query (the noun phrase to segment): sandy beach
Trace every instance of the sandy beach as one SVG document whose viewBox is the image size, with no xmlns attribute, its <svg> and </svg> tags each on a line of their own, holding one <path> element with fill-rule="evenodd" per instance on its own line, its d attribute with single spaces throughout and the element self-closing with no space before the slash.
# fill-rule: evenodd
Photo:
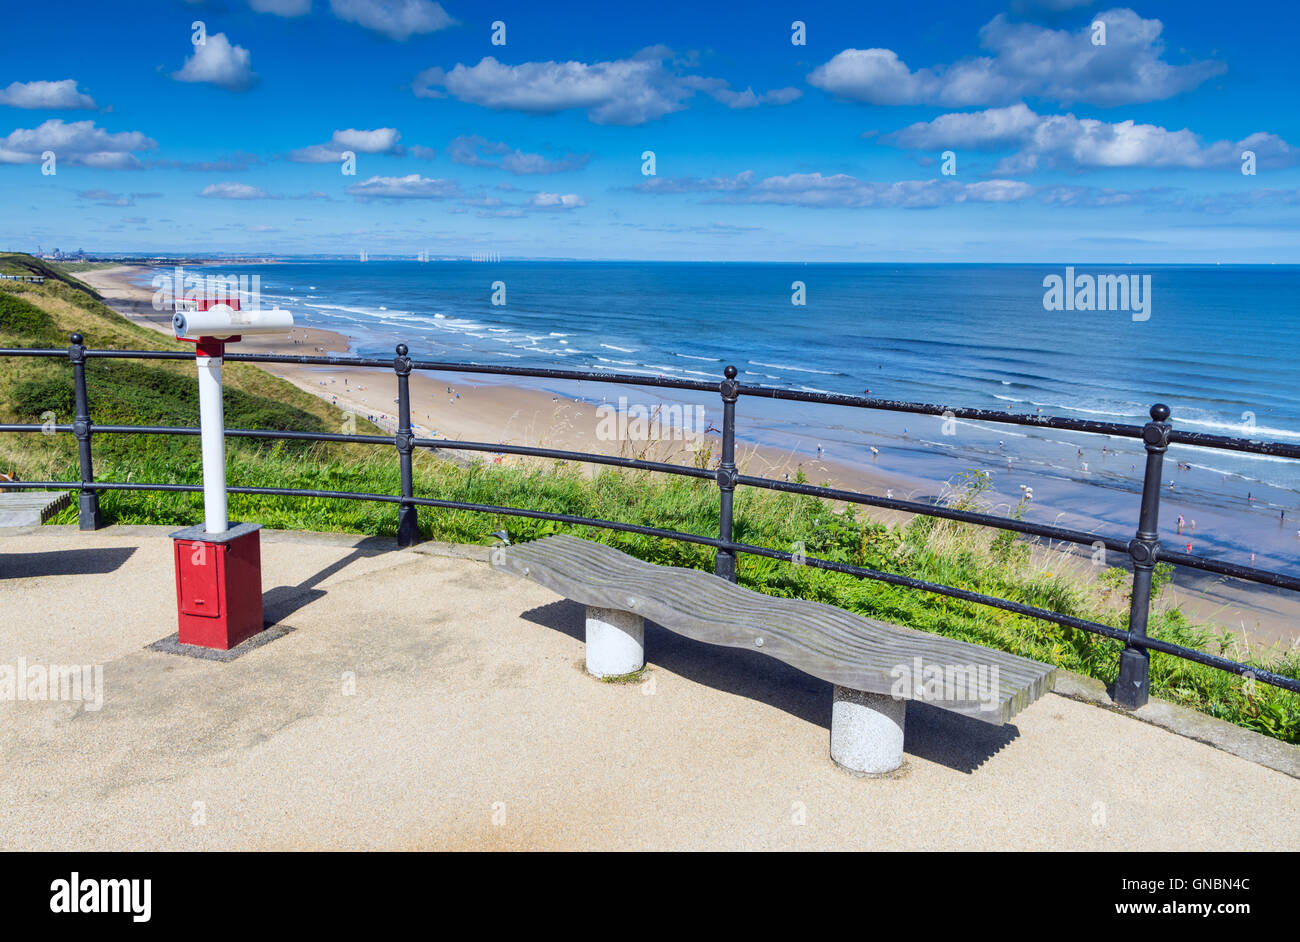
<svg viewBox="0 0 1300 942">
<path fill-rule="evenodd" d="M 600 433 L 601 405 L 580 397 L 565 397 L 515 385 L 485 382 L 480 374 L 432 374 L 418 371 L 411 374 L 412 425 L 419 437 L 545 447 L 691 464 L 698 448 L 711 448 L 715 458 L 721 445 L 717 435 L 678 426 L 652 411 L 652 396 L 638 396 L 637 387 L 601 391 L 613 410 L 620 394 L 648 404 L 650 437 L 637 436 L 634 421 L 625 423 L 635 436 L 612 440 Z M 326 367 L 271 363 L 259 367 L 389 431 L 396 428 L 396 375 L 386 370 L 361 367 Z M 743 473 L 781 478 L 802 471 L 811 482 L 906 498 L 917 498 L 928 492 L 921 482 L 875 469 L 863 469 L 737 442 L 737 463 Z M 80 278 L 95 288 L 112 307 L 131 320 L 172 338 L 171 310 L 154 311 L 151 291 L 130 281 L 142 271 L 136 265 L 82 272 Z M 350 351 L 352 338 L 333 331 L 310 327 L 296 327 L 284 337 L 249 337 L 230 352 L 317 356 Z"/>
<path fill-rule="evenodd" d="M 701 432 L 655 421 L 654 393 L 637 387 L 602 387 L 585 398 L 563 396 L 507 383 L 485 382 L 481 374 L 433 374 L 417 371 L 411 375 L 412 424 L 417 436 L 499 444 L 526 445 L 688 464 L 694 464 L 698 448 L 707 448 L 715 459 L 720 445 L 711 423 Z M 1214 623 L 1259 647 L 1288 647 L 1295 643 L 1300 617 L 1300 600 L 1288 593 L 1180 569 L 1159 605 L 1181 605 L 1194 620 Z M 945 482 L 924 482 L 875 466 L 865 467 L 808 457 L 806 443 L 801 453 L 737 442 L 737 463 L 743 473 L 781 479 L 803 473 L 812 483 L 904 499 L 924 500 L 945 492 Z M 263 364 L 259 367 L 338 406 L 345 414 L 352 413 L 390 431 L 396 428 L 396 377 L 392 372 L 376 368 Z M 151 291 L 132 282 L 148 269 L 138 266 L 122 266 L 79 273 L 116 311 L 171 338 L 171 310 L 154 311 Z M 251 338 L 238 344 L 238 352 L 315 356 L 349 352 L 355 337 L 304 325 L 283 336 Z M 615 403 L 620 395 L 649 404 L 651 430 L 660 433 L 649 438 L 607 435 L 611 411 L 600 399 Z M 1101 529 L 1097 520 L 1061 516 L 1057 523 L 1086 530 Z M 1073 557 L 1059 561 L 1087 578 L 1089 568 L 1077 550 L 1069 549 Z M 866 507 L 870 517 L 893 524 L 907 515 Z M 1009 495 L 994 495 L 994 512 L 1009 513 L 1014 503 Z M 452 460 L 473 460 L 474 452 L 442 451 Z M 524 460 L 507 455 L 487 458 L 502 463 Z M 716 408 L 706 414 L 719 425 Z"/>
</svg>

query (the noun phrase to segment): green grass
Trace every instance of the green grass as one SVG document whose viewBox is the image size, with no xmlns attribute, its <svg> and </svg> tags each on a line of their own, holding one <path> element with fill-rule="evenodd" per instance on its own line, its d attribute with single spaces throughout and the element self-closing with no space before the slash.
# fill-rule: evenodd
<svg viewBox="0 0 1300 942">
<path fill-rule="evenodd" d="M 0 252 L 0 274 L 30 275 L 41 276 L 87 292 L 92 290 L 83 283 L 69 273 L 74 270 L 82 271 L 105 266 L 97 263 L 51 263 L 24 253 L 10 253 Z"/>
<path fill-rule="evenodd" d="M 927 517 L 892 526 L 819 498 L 743 488 L 737 491 L 734 536 L 739 541 L 913 577 L 996 596 L 1123 628 L 1127 626 L 1127 574 L 1115 568 L 1096 578 L 1085 564 L 1009 534 Z M 415 458 L 415 493 L 419 496 L 603 518 L 714 536 L 718 526 L 718 492 L 713 482 L 607 468 L 591 475 L 566 462 L 459 465 L 422 451 Z M 1019 654 L 1109 682 L 1114 678 L 1121 645 L 1093 634 L 937 595 L 759 557 L 742 556 L 737 566 L 740 583 L 766 594 L 813 599 L 882 620 Z M 396 451 L 352 445 L 229 439 L 227 472 L 231 485 L 399 493 Z M 1157 652 L 1152 659 L 1152 693 L 1287 742 L 1300 742 L 1300 696 Z M 101 423 L 195 425 L 198 411 L 192 364 L 94 360 L 87 372 L 93 419 Z M 603 542 L 650 562 L 712 570 L 712 553 L 707 547 L 603 529 L 568 526 L 511 516 L 422 508 L 418 518 L 424 539 L 490 545 L 493 531 L 506 529 L 516 543 L 563 531 Z M 0 323 L 0 345 L 44 345 L 76 323 L 92 344 L 159 348 L 166 339 L 125 322 L 75 285 L 48 284 L 21 296 L 47 320 L 16 304 Z M 308 430 L 339 429 L 343 415 L 321 400 L 251 367 L 235 364 L 228 372 L 226 415 L 228 426 Z M 230 495 L 230 517 L 271 527 L 396 536 L 397 508 L 390 503 Z M 98 480 L 199 484 L 201 469 L 197 437 L 98 435 L 93 442 Z M 40 422 L 50 413 L 67 422 L 72 403 L 67 363 L 0 359 L 0 421 Z M 1224 632 L 1190 623 L 1179 608 L 1156 604 L 1149 631 L 1161 639 L 1242 660 L 1291 677 L 1300 676 L 1300 657 L 1295 653 L 1258 660 Z M 107 491 L 100 495 L 104 517 L 109 523 L 187 525 L 202 522 L 201 494 Z M 27 480 L 78 478 L 72 436 L 0 435 L 0 470 L 14 470 Z M 987 481 L 973 473 L 958 481 L 948 501 L 956 506 L 980 507 Z M 51 522 L 75 523 L 76 509 L 69 507 Z M 1168 581 L 1168 566 L 1158 570 L 1158 588 Z"/>
<path fill-rule="evenodd" d="M 20 296 L 8 293 L 0 293 L 0 332 L 18 335 L 37 342 L 53 342 L 55 334 L 55 321 L 39 307 Z"/>
<path fill-rule="evenodd" d="M 119 262 L 62 261 L 47 263 L 51 269 L 71 274 L 72 273 L 97 270 L 118 267 Z"/>
</svg>

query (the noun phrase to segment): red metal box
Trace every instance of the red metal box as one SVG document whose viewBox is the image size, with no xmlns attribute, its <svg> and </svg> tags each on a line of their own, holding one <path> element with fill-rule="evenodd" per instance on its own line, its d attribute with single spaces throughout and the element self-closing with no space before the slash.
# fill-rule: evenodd
<svg viewBox="0 0 1300 942">
<path fill-rule="evenodd" d="M 202 524 L 173 533 L 180 643 L 222 650 L 230 649 L 263 629 L 259 524 L 233 524 L 224 534 L 208 534 Z"/>
</svg>

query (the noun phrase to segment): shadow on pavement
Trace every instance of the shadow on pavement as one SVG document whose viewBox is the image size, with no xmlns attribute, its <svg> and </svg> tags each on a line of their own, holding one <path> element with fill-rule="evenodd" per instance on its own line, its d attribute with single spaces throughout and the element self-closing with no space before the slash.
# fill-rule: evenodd
<svg viewBox="0 0 1300 942">
<path fill-rule="evenodd" d="M 829 731 L 831 719 L 832 685 L 758 652 L 697 642 L 647 622 L 645 633 L 646 659 L 653 665 L 697 683 L 772 706 Z M 1013 725 L 994 726 L 916 700 L 907 705 L 905 753 L 969 775 L 1019 736 L 1019 730 Z M 527 621 L 562 632 L 582 643 L 585 633 L 585 609 L 581 604 L 566 600 L 527 610 L 520 616 Z"/>
<path fill-rule="evenodd" d="M 121 567 L 136 551 L 137 547 L 103 547 L 90 549 L 75 549 L 30 553 L 0 553 L 0 579 L 29 578 L 45 576 L 66 576 L 110 573 Z"/>
<path fill-rule="evenodd" d="M 374 537 L 360 541 L 349 554 L 314 574 L 295 586 L 277 586 L 263 593 L 263 607 L 264 625 L 268 628 L 279 623 L 297 611 L 327 594 L 325 590 L 315 588 L 319 583 L 339 572 L 358 559 L 386 554 L 392 551 L 392 540 Z"/>
</svg>

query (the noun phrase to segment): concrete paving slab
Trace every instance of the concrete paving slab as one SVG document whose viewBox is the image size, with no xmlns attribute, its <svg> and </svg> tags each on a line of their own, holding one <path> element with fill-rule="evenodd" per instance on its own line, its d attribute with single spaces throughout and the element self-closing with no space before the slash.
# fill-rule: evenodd
<svg viewBox="0 0 1300 942">
<path fill-rule="evenodd" d="M 47 526 L 0 538 L 0 663 L 101 665 L 103 702 L 0 701 L 0 831 L 10 849 L 840 849 L 1279 850 L 1300 847 L 1300 780 L 1146 722 L 1064 696 L 1048 696 L 1004 727 L 992 727 L 916 703 L 909 710 L 903 774 L 877 780 L 848 776 L 828 758 L 831 687 L 754 652 L 706 646 L 646 625 L 647 670 L 638 684 L 603 684 L 583 672 L 583 608 L 469 558 L 390 549 L 392 543 L 352 537 L 275 536 L 262 543 L 268 614 L 296 630 L 227 664 L 146 650 L 176 629 L 168 528 L 112 528 L 92 533 Z"/>
</svg>

